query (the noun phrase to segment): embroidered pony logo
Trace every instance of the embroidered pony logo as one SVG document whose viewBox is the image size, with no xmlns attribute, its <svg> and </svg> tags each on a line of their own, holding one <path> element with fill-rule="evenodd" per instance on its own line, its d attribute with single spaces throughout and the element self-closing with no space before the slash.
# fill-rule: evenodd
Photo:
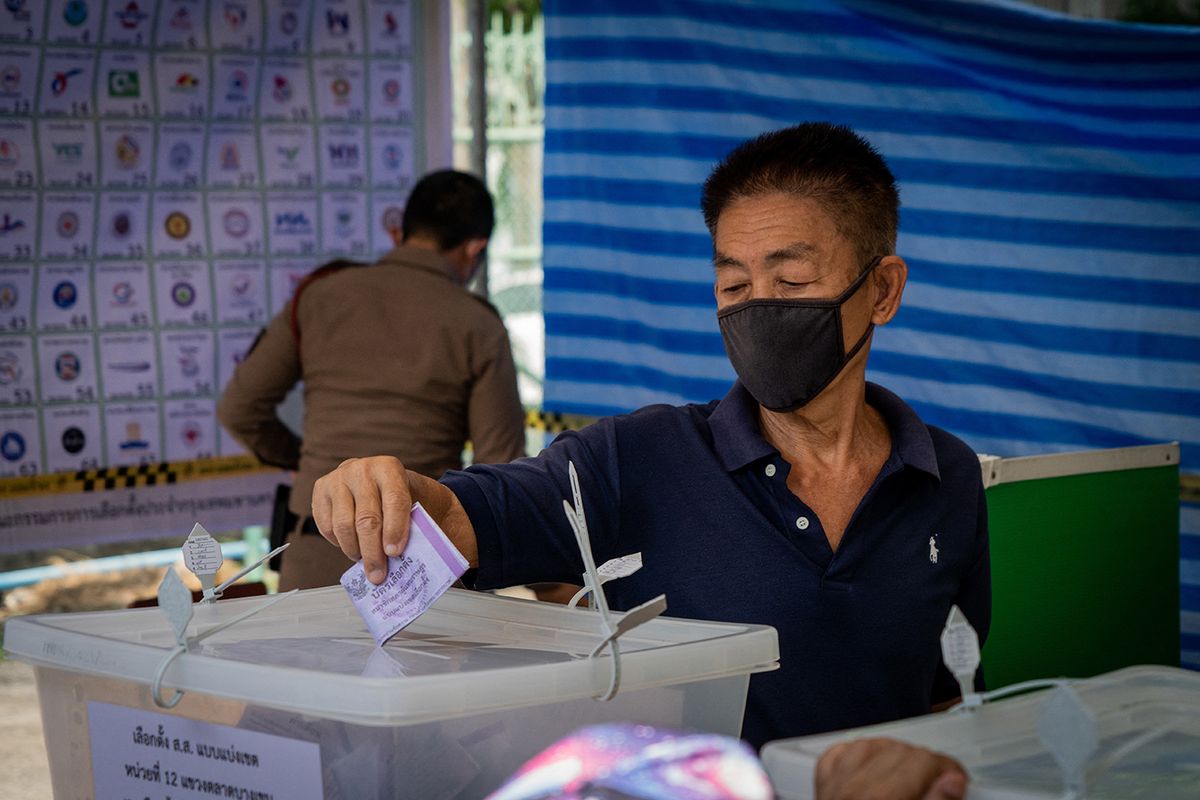
<svg viewBox="0 0 1200 800">
<path fill-rule="evenodd" d="M 936 536 L 931 536 L 929 539 L 929 559 L 932 564 L 937 564 L 938 562 L 939 551 L 936 544 Z"/>
</svg>

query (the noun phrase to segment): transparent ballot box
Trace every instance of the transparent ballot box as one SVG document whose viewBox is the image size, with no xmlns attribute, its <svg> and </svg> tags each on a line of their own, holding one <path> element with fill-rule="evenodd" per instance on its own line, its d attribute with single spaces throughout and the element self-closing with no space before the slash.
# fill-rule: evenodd
<svg viewBox="0 0 1200 800">
<path fill-rule="evenodd" d="M 551 742 L 586 724 L 621 721 L 738 736 L 750 674 L 777 667 L 776 633 L 771 627 L 693 621 L 659 617 L 619 636 L 619 690 L 611 701 L 596 700 L 610 688 L 614 665 L 611 655 L 589 656 L 603 636 L 595 611 L 452 589 L 418 620 L 378 648 L 341 587 L 300 592 L 201 640 L 171 659 L 176 635 L 159 609 L 30 616 L 8 621 L 3 645 L 10 656 L 34 665 L 55 798 L 130 796 L 154 798 L 205 796 L 364 798 L 481 798 Z M 196 605 L 188 634 L 195 637 L 265 602 L 263 597 Z M 155 701 L 151 686 L 161 672 L 160 701 L 179 703 L 167 709 Z"/>
<path fill-rule="evenodd" d="M 836 733 L 771 742 L 763 749 L 762 760 L 781 800 L 801 800 L 813 797 L 813 773 L 818 757 L 834 743 L 867 736 L 885 736 L 948 754 L 964 765 L 972 779 L 968 793 L 970 800 L 1026 800 L 1050 798 L 1178 800 L 1200 798 L 1200 674 L 1170 667 L 1137 666 L 1080 681 L 991 702 L 969 711 L 954 711 Z"/>
</svg>

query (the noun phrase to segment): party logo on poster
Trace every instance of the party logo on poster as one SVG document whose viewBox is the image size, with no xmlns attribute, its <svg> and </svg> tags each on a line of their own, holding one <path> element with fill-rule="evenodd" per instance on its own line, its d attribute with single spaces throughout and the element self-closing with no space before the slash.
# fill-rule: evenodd
<svg viewBox="0 0 1200 800">
<path fill-rule="evenodd" d="M 77 164 L 83 160 L 84 146 L 83 141 L 71 141 L 69 142 L 51 142 L 51 149 L 57 162 L 62 165 L 70 165 Z"/>
<path fill-rule="evenodd" d="M 199 357 L 199 348 L 195 346 L 181 346 L 177 358 L 182 375 L 186 378 L 193 379 L 199 376 L 202 370 Z"/>
<path fill-rule="evenodd" d="M 347 238 L 353 235 L 355 231 L 354 219 L 354 215 L 352 210 L 348 208 L 338 208 L 335 213 L 335 231 L 339 237 Z"/>
<path fill-rule="evenodd" d="M 127 133 L 118 138 L 115 144 L 115 151 L 118 167 L 123 170 L 129 171 L 137 167 L 140 160 L 141 147 L 137 138 Z"/>
<path fill-rule="evenodd" d="M 384 26 L 383 35 L 388 38 L 397 38 L 399 35 L 400 27 L 398 19 L 392 11 L 389 10 L 385 12 L 383 19 Z"/>
<path fill-rule="evenodd" d="M 230 30 L 235 32 L 241 29 L 247 21 L 248 17 L 247 9 L 245 4 L 240 2 L 226 2 L 223 7 L 223 19 Z"/>
<path fill-rule="evenodd" d="M 389 78 L 384 83 L 382 89 L 384 102 L 390 105 L 396 105 L 400 102 L 401 90 L 401 84 L 399 80 L 394 78 Z"/>
<path fill-rule="evenodd" d="M 189 217 L 185 213 L 178 211 L 174 211 L 167 215 L 164 224 L 166 232 L 172 239 L 181 240 L 187 238 L 191 231 L 191 222 Z"/>
<path fill-rule="evenodd" d="M 327 29 L 331 37 L 335 37 L 340 38 L 348 35 L 350 28 L 350 17 L 349 13 L 336 11 L 332 9 L 326 9 L 326 19 Z"/>
<path fill-rule="evenodd" d="M 389 143 L 383 147 L 381 155 L 384 166 L 389 170 L 395 170 L 399 169 L 402 163 L 402 150 L 396 143 Z"/>
<path fill-rule="evenodd" d="M 291 82 L 285 75 L 274 75 L 272 83 L 272 95 L 275 100 L 280 103 L 285 103 L 291 100 L 293 93 Z"/>
<path fill-rule="evenodd" d="M 130 235 L 132 228 L 132 221 L 128 212 L 122 211 L 117 211 L 112 218 L 111 231 L 115 239 L 121 240 L 125 239 Z"/>
<path fill-rule="evenodd" d="M 230 73 L 225 96 L 226 101 L 234 103 L 246 102 L 248 99 L 248 89 L 250 80 L 250 76 L 244 70 L 236 69 Z"/>
<path fill-rule="evenodd" d="M 59 309 L 68 310 L 76 304 L 78 297 L 78 291 L 76 285 L 70 280 L 59 281 L 52 291 L 52 301 Z"/>
<path fill-rule="evenodd" d="M 64 430 L 61 436 L 61 443 L 64 450 L 71 455 L 75 455 L 83 451 L 86 445 L 86 437 L 83 431 L 79 427 L 71 426 Z"/>
<path fill-rule="evenodd" d="M 171 169 L 180 172 L 186 171 L 191 166 L 193 158 L 193 149 L 191 145 L 184 141 L 180 141 L 173 144 L 168 153 L 168 163 Z"/>
<path fill-rule="evenodd" d="M 113 305 L 117 307 L 128 307 L 134 304 L 135 291 L 133 285 L 126 281 L 120 281 L 115 283 L 112 289 L 112 293 Z"/>
<path fill-rule="evenodd" d="M 69 88 L 71 79 L 82 74 L 83 68 L 74 68 L 63 71 L 55 71 L 51 79 L 50 86 L 52 95 L 57 97 L 63 95 Z"/>
<path fill-rule="evenodd" d="M 79 230 L 79 217 L 74 211 L 64 211 L 59 216 L 56 223 L 56 229 L 61 239 L 71 239 L 75 237 Z"/>
<path fill-rule="evenodd" d="M 237 273 L 230 277 L 229 285 L 234 298 L 235 303 L 241 303 L 250 298 L 254 285 L 253 277 L 246 273 Z"/>
<path fill-rule="evenodd" d="M 9 64 L 0 68 L 0 92 L 7 96 L 16 95 L 20 91 L 22 75 L 20 68 L 18 66 Z"/>
<path fill-rule="evenodd" d="M 149 448 L 149 442 L 142 438 L 141 424 L 136 421 L 130 421 L 125 424 L 124 439 L 118 443 L 118 448 L 124 451 L 137 450 L 144 450 Z"/>
<path fill-rule="evenodd" d="M 398 236 L 402 229 L 403 211 L 401 208 L 394 206 L 388 206 L 384 211 L 381 218 L 382 225 L 385 231 L 394 236 Z"/>
<path fill-rule="evenodd" d="M 232 208 L 225 212 L 222 218 L 223 227 L 225 232 L 230 236 L 237 239 L 243 238 L 249 233 L 251 225 L 249 216 L 245 211 L 239 208 Z"/>
<path fill-rule="evenodd" d="M 9 430 L 5 432 L 0 438 L 0 453 L 6 461 L 15 462 L 21 460 L 24 456 L 26 452 L 26 444 L 24 438 L 19 432 Z"/>
<path fill-rule="evenodd" d="M 19 292 L 17 286 L 11 283 L 0 283 L 0 310 L 9 310 L 15 307 L 19 299 Z"/>
<path fill-rule="evenodd" d="M 175 305 L 181 308 L 187 308 L 193 305 L 196 298 L 196 294 L 194 286 L 186 281 L 178 281 L 172 286 L 170 296 Z"/>
<path fill-rule="evenodd" d="M 20 162 L 20 151 L 18 145 L 11 140 L 0 138 L 0 167 L 11 168 L 17 166 Z"/>
<path fill-rule="evenodd" d="M 282 235 L 286 236 L 311 234 L 313 230 L 312 222 L 304 212 L 300 211 L 278 212 L 274 218 L 274 231 L 276 235 Z"/>
<path fill-rule="evenodd" d="M 352 86 L 349 80 L 344 77 L 337 77 L 331 83 L 331 91 L 335 105 L 344 106 L 350 102 L 350 98 L 352 91 Z"/>
<path fill-rule="evenodd" d="M 14 216 L 5 211 L 0 217 L 0 239 L 8 234 L 15 233 L 24 229 L 27 226 L 24 220 Z"/>
<path fill-rule="evenodd" d="M 187 94 L 194 94 L 198 91 L 200 84 L 200 79 L 195 74 L 185 71 L 178 74 L 175 80 L 170 87 L 170 91 Z"/>
<path fill-rule="evenodd" d="M 193 27 L 193 21 L 190 9 L 185 6 L 179 6 L 168 22 L 170 28 L 181 31 L 191 31 Z"/>
<path fill-rule="evenodd" d="M 238 171 L 241 167 L 240 152 L 235 142 L 227 142 L 221 145 L 218 156 L 218 160 L 220 168 L 225 171 Z"/>
<path fill-rule="evenodd" d="M 11 14 L 13 21 L 18 22 L 29 22 L 31 15 L 27 5 L 26 0 L 4 0 L 4 4 L 7 11 Z"/>
<path fill-rule="evenodd" d="M 133 70 L 109 70 L 107 78 L 107 89 L 109 97 L 121 99 L 136 99 L 141 96 L 139 72 Z"/>
<path fill-rule="evenodd" d="M 180 433 L 183 443 L 190 448 L 197 448 L 203 439 L 203 430 L 195 421 L 189 420 L 184 423 Z"/>
<path fill-rule="evenodd" d="M 64 20 L 69 26 L 76 27 L 83 24 L 88 19 L 88 7 L 85 0 L 68 0 L 64 6 L 63 17 Z"/>
<path fill-rule="evenodd" d="M 298 15 L 294 11 L 288 10 L 281 15 L 279 24 L 280 30 L 285 36 L 289 36 L 295 33 L 298 27 L 299 21 Z"/>
<path fill-rule="evenodd" d="M 0 352 L 0 386 L 8 386 L 19 382 L 23 375 L 20 358 L 17 354 L 10 351 Z"/>
<path fill-rule="evenodd" d="M 276 146 L 276 152 L 280 159 L 279 163 L 281 167 L 288 169 L 294 168 L 297 164 L 300 151 L 300 146 Z"/>
<path fill-rule="evenodd" d="M 114 15 L 123 29 L 127 30 L 132 30 L 137 28 L 148 16 L 141 8 L 136 0 L 131 0 L 122 7 L 117 9 L 114 13 Z"/>
<path fill-rule="evenodd" d="M 56 374 L 61 381 L 70 382 L 76 380 L 80 374 L 81 364 L 79 357 L 71 351 L 63 351 L 56 357 L 54 365 Z"/>
<path fill-rule="evenodd" d="M 360 161 L 359 145 L 352 143 L 331 143 L 327 145 L 331 167 L 342 170 L 358 168 Z"/>
</svg>

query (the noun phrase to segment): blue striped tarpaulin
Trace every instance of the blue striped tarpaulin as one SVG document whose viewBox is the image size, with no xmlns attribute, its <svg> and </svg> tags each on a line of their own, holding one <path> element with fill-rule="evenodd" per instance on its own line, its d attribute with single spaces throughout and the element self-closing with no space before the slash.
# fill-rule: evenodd
<svg viewBox="0 0 1200 800">
<path fill-rule="evenodd" d="M 868 375 L 906 398 L 926 420 L 952 430 L 981 452 L 1010 456 L 1179 440 L 1185 472 L 1200 470 L 1200 30 L 1075 20 L 1010 2 L 838 0 L 548 0 L 545 183 L 546 409 L 583 414 L 619 413 L 648 403 L 704 401 L 724 395 L 733 376 L 715 323 L 710 242 L 698 209 L 699 187 L 718 157 L 753 134 L 811 119 L 849 124 L 882 150 L 901 183 L 900 252 L 911 268 L 900 315 L 875 335 Z M 1200 667 L 1200 515 L 1183 509 L 1184 659 Z"/>
</svg>

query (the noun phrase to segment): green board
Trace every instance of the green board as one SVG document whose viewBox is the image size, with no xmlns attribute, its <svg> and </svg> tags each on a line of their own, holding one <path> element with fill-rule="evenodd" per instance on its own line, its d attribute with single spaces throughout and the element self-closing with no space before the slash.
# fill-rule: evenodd
<svg viewBox="0 0 1200 800">
<path fill-rule="evenodd" d="M 983 655 L 985 676 L 990 689 L 1034 678 L 1091 676 L 1135 664 L 1179 665 L 1179 470 L 1175 465 L 1071 475 L 998 484 L 987 489 L 993 584 L 993 620 Z"/>
</svg>

